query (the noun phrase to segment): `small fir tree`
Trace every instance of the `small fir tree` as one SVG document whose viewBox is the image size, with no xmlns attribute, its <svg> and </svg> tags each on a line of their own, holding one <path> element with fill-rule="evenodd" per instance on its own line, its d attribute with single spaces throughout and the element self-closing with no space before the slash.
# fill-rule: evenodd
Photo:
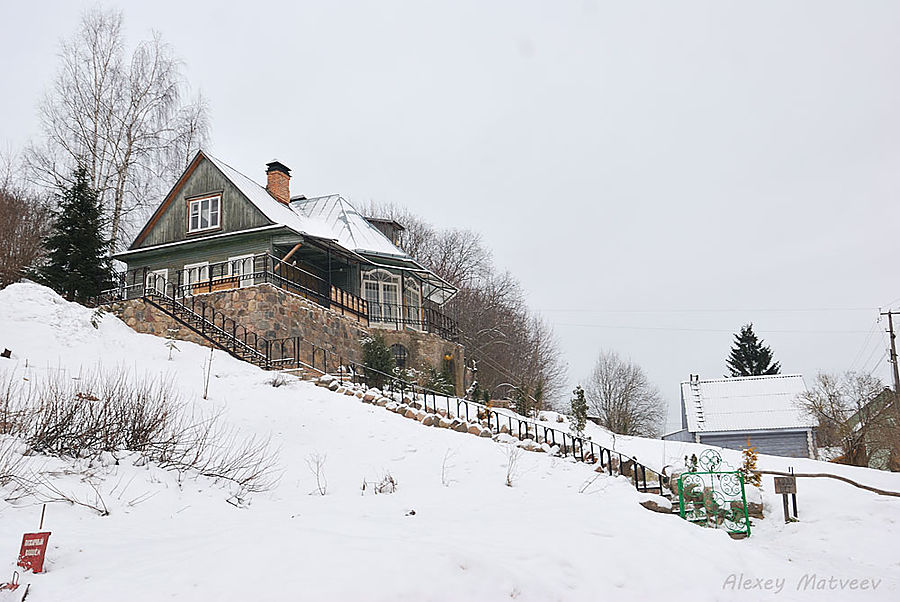
<svg viewBox="0 0 900 602">
<path fill-rule="evenodd" d="M 387 380 L 388 376 L 393 373 L 395 366 L 395 362 L 393 354 L 381 335 L 367 338 L 363 341 L 363 361 L 365 368 L 367 382 L 371 387 L 382 388 Z"/>
<path fill-rule="evenodd" d="M 573 392 L 573 397 L 571 400 L 571 415 L 570 422 L 573 432 L 578 436 L 583 436 L 587 420 L 588 407 L 585 397 L 584 391 L 579 384 Z"/>
<path fill-rule="evenodd" d="M 698 459 L 695 453 L 690 456 L 690 458 L 687 456 L 684 457 L 684 462 L 687 472 L 698 472 Z"/>
<path fill-rule="evenodd" d="M 61 187 L 59 194 L 59 205 L 54 214 L 52 234 L 44 241 L 48 254 L 48 262 L 37 270 L 37 278 L 70 300 L 83 301 L 109 287 L 112 280 L 112 271 L 109 255 L 109 244 L 103 235 L 103 220 L 97 192 L 91 187 L 88 172 L 84 167 L 77 167 L 73 174 L 73 183 L 68 187 Z"/>
<path fill-rule="evenodd" d="M 432 366 L 426 366 L 424 370 L 426 376 L 424 384 L 424 388 L 446 395 L 453 395 L 455 392 L 455 388 L 448 374 L 443 371 L 439 372 Z"/>
<path fill-rule="evenodd" d="M 780 362 L 773 362 L 773 353 L 770 347 L 763 344 L 753 331 L 753 324 L 749 323 L 741 328 L 740 333 L 736 334 L 734 344 L 726 363 L 732 377 L 755 376 L 780 374 Z"/>
<path fill-rule="evenodd" d="M 756 487 L 761 487 L 761 476 L 757 471 L 757 452 L 755 447 L 751 445 L 748 438 L 747 445 L 742 451 L 742 464 L 740 470 L 743 476 L 745 482 Z"/>
<path fill-rule="evenodd" d="M 516 413 L 517 413 L 523 416 L 531 416 L 532 405 L 527 387 L 522 386 L 515 389 L 514 400 Z"/>
</svg>

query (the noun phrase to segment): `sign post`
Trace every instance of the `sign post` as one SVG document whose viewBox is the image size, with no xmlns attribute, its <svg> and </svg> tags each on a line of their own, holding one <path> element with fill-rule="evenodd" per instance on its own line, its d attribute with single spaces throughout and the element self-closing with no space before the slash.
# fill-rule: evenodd
<svg viewBox="0 0 900 602">
<path fill-rule="evenodd" d="M 32 570 L 33 573 L 39 573 L 43 572 L 43 566 L 48 542 L 51 532 L 42 532 L 46 508 L 46 504 L 44 504 L 42 510 L 39 532 L 24 534 L 18 560 L 17 565 L 26 570 Z"/>
<path fill-rule="evenodd" d="M 41 532 L 37 533 L 26 533 L 23 537 L 17 565 L 26 570 L 32 570 L 34 574 L 43 572 L 43 567 L 47 545 L 51 532 Z"/>
<path fill-rule="evenodd" d="M 786 523 L 796 521 L 796 477 L 792 476 L 784 477 L 774 476 L 775 493 L 782 495 L 783 503 L 784 518 Z M 789 510 L 788 499 L 789 494 L 793 496 L 794 517 L 792 517 Z"/>
</svg>

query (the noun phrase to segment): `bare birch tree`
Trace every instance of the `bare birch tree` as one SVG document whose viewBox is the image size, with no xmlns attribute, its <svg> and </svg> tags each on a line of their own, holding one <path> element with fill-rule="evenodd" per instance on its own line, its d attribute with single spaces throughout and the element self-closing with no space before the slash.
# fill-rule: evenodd
<svg viewBox="0 0 900 602">
<path fill-rule="evenodd" d="M 95 8 L 84 13 L 78 30 L 73 37 L 61 43 L 59 70 L 51 88 L 39 106 L 42 139 L 26 148 L 25 161 L 31 180 L 36 184 L 54 188 L 67 184 L 76 162 L 88 168 L 92 185 L 100 194 L 113 248 L 120 247 L 135 217 L 167 189 L 208 134 L 208 120 L 205 102 L 199 96 L 190 103 L 183 102 L 185 84 L 181 75 L 181 64 L 158 34 L 142 42 L 128 55 L 124 44 L 122 12 Z"/>
<path fill-rule="evenodd" d="M 601 425 L 614 433 L 655 437 L 659 436 L 665 413 L 664 401 L 659 391 L 649 380 L 640 366 L 629 360 L 621 358 L 617 353 L 610 351 L 602 351 L 599 356 L 585 388 L 586 398 L 593 413 L 599 417 Z"/>
</svg>

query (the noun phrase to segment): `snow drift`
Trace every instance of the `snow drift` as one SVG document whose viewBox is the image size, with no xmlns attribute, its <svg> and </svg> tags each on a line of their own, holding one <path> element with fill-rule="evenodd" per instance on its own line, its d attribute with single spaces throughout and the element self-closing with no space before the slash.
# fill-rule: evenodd
<svg viewBox="0 0 900 602">
<path fill-rule="evenodd" d="M 51 372 L 73 378 L 98 366 L 169 378 L 183 395 L 246 435 L 269 439 L 279 450 L 280 480 L 274 489 L 251 496 L 244 505 L 229 503 L 230 491 L 212 478 L 168 470 L 133 453 L 119 452 L 103 460 L 28 456 L 25 460 L 48 475 L 56 487 L 87 502 L 101 497 L 109 513 L 103 517 L 87 506 L 61 502 L 48 505 L 45 528 L 52 532 L 45 574 L 23 576 L 31 585 L 28 601 L 57 600 L 398 600 L 532 600 L 763 599 L 897 599 L 900 571 L 896 542 L 900 536 L 900 499 L 879 496 L 836 482 L 803 479 L 798 483 L 800 523 L 783 524 L 769 478 L 763 482 L 768 519 L 756 521 L 751 539 L 733 542 L 724 532 L 699 528 L 674 517 L 649 512 L 637 504 L 643 498 L 624 477 L 597 476 L 591 466 L 538 453 L 523 453 L 510 488 L 507 484 L 507 447 L 491 440 L 424 426 L 380 408 L 295 380 L 273 388 L 270 374 L 218 352 L 213 352 L 208 400 L 201 399 L 206 348 L 180 341 L 171 361 L 163 339 L 135 333 L 109 314 L 92 326 L 92 310 L 67 302 L 41 286 L 19 283 L 0 292 L 0 346 L 13 350 L 12 359 L 0 359 L 0 371 L 14 371 L 24 379 Z M 23 532 L 36 530 L 41 505 L 27 498 L 0 500 L 0 582 L 11 576 Z M 823 467 L 882 488 L 900 490 L 898 475 L 816 462 L 760 456 L 760 468 L 820 473 Z M 688 444 L 616 436 L 615 448 L 659 468 L 705 447 Z M 376 494 L 363 483 L 379 483 L 389 474 L 396 483 L 395 492 Z M 589 432 L 599 444 L 612 445 L 612 435 L 595 428 Z M 326 486 L 324 497 L 314 471 L 317 463 Z M 0 593 L 0 601 L 20 598 L 19 594 Z M 737 464 L 736 453 L 725 451 L 726 460 Z"/>
</svg>

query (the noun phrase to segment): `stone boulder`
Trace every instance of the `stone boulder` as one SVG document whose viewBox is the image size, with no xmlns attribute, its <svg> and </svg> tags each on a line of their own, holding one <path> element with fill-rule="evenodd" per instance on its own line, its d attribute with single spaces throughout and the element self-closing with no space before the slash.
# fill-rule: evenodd
<svg viewBox="0 0 900 602">
<path fill-rule="evenodd" d="M 653 496 L 652 498 L 646 499 L 640 502 L 640 505 L 647 509 L 657 513 L 670 514 L 678 512 L 677 508 L 674 508 L 672 502 L 664 498 L 657 496 Z"/>
</svg>

